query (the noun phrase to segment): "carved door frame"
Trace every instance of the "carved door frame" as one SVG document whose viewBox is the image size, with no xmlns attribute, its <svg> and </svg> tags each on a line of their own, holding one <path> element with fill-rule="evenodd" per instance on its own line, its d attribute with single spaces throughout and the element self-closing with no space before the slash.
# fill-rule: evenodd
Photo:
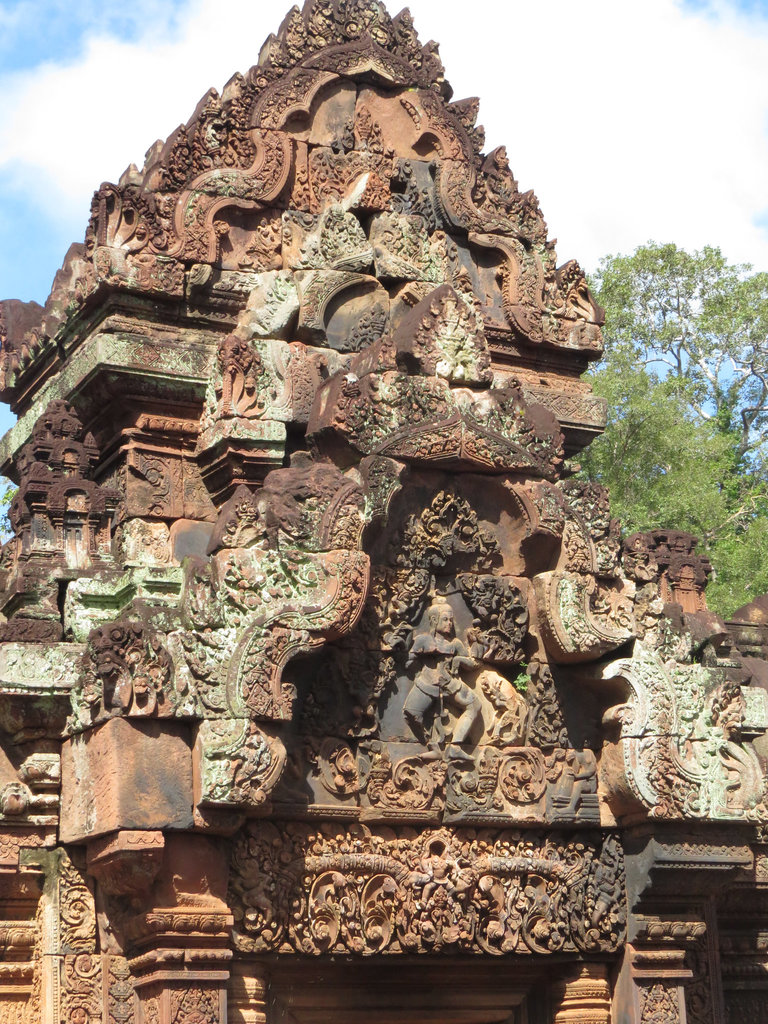
<svg viewBox="0 0 768 1024">
<path fill-rule="evenodd" d="M 238 960 L 233 964 L 228 993 L 228 1024 L 352 1024 L 364 1018 L 367 1024 L 553 1024 L 578 1019 L 570 1014 L 586 1010 L 582 1003 L 586 979 L 592 1020 L 610 1022 L 608 968 L 603 964 L 582 964 L 556 959 L 509 957 L 456 958 L 437 955 L 429 958 L 405 957 L 327 958 L 279 957 L 261 960 Z M 600 1002 L 605 1004 L 605 1017 L 600 1017 Z M 603 988 L 604 1000 L 594 997 Z"/>
</svg>

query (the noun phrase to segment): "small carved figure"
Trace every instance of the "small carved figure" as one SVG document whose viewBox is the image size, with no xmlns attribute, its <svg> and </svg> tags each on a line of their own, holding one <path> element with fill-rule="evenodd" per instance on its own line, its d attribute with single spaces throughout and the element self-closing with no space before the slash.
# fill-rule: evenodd
<svg viewBox="0 0 768 1024">
<path fill-rule="evenodd" d="M 460 749 L 460 744 L 466 742 L 475 723 L 480 718 L 481 708 L 479 697 L 460 677 L 460 671 L 476 667 L 476 660 L 469 655 L 463 642 L 455 636 L 454 614 L 450 604 L 441 600 L 434 600 L 428 611 L 428 629 L 415 637 L 405 667 L 419 664 L 413 685 L 405 701 L 404 714 L 414 734 L 432 748 L 424 718 L 431 709 L 436 712 L 435 719 L 442 731 L 446 704 L 459 708 L 461 713 L 453 729 L 448 753 L 450 757 L 467 759 L 470 755 Z"/>
<path fill-rule="evenodd" d="M 594 756 L 588 751 L 580 751 L 569 749 L 555 749 L 549 756 L 547 774 L 551 783 L 556 783 L 552 799 L 553 808 L 552 813 L 555 819 L 574 819 L 597 802 L 597 772 Z"/>
<path fill-rule="evenodd" d="M 525 700 L 507 679 L 494 670 L 486 669 L 479 675 L 477 682 L 493 707 L 495 716 L 490 735 L 490 742 L 502 744 L 521 744 L 524 740 L 528 717 L 528 706 Z"/>
<path fill-rule="evenodd" d="M 443 889 L 448 897 L 453 897 L 458 891 L 457 884 L 460 880 L 460 870 L 455 858 L 451 856 L 445 842 L 440 839 L 436 839 L 429 843 L 426 854 L 418 859 L 418 868 L 411 874 L 411 880 L 415 886 L 422 888 L 422 901 L 426 905 L 436 892 Z"/>
</svg>

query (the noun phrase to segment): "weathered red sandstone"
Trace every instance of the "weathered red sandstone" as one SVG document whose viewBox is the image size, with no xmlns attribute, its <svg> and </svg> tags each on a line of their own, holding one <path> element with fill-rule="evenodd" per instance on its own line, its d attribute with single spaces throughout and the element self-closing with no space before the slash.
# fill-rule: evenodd
<svg viewBox="0 0 768 1024">
<path fill-rule="evenodd" d="M 1 469 L 18 484 L 0 567 L 0 1021 L 18 1024 L 315 1024 L 353 1020 L 613 1024 L 762 1021 L 768 872 L 766 787 L 768 654 L 765 607 L 744 608 L 727 626 L 707 610 L 704 593 L 711 567 L 688 535 L 665 530 L 622 538 L 604 489 L 575 478 L 570 460 L 603 430 L 606 409 L 582 374 L 600 354 L 602 315 L 575 260 L 559 266 L 534 193 L 519 191 L 503 148 L 485 155 L 476 100 L 452 101 L 435 43 L 420 44 L 407 11 L 392 19 L 377 0 L 307 0 L 266 43 L 256 67 L 202 98 L 190 121 L 149 151 L 146 164 L 96 192 L 84 245 L 71 247 L 45 306 L 0 302 L 0 394 L 19 418 L 0 446 Z"/>
</svg>

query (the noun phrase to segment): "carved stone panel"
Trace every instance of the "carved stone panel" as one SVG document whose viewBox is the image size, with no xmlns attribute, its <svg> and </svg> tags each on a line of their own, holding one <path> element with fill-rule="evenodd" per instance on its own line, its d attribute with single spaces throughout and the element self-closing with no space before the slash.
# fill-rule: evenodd
<svg viewBox="0 0 768 1024">
<path fill-rule="evenodd" d="M 238 949 L 251 952 L 428 954 L 453 952 L 536 955 L 593 950 L 614 951 L 623 939 L 625 920 L 621 847 L 616 837 L 570 839 L 557 835 L 545 840 L 539 833 L 485 832 L 440 830 L 384 832 L 290 825 L 279 831 L 273 824 L 252 824 L 234 846 L 230 890 L 236 919 L 235 940 Z"/>
</svg>

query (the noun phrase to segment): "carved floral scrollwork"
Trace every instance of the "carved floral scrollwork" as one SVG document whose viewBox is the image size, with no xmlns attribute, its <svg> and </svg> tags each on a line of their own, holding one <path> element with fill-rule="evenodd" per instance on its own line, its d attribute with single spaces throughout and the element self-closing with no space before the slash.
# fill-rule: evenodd
<svg viewBox="0 0 768 1024">
<path fill-rule="evenodd" d="M 221 998 L 218 990 L 214 987 L 198 983 L 185 988 L 172 989 L 170 995 L 170 1024 L 223 1024 L 221 1016 Z"/>
<path fill-rule="evenodd" d="M 534 578 L 540 616 L 540 626 L 548 651 L 556 662 L 565 663 L 590 661 L 609 651 L 614 650 L 633 638 L 635 633 L 633 604 L 634 586 L 630 581 L 617 580 L 605 585 L 592 574 L 565 571 L 541 573 Z"/>
<path fill-rule="evenodd" d="M 677 1024 L 680 1020 L 680 1005 L 677 989 L 658 982 L 643 989 L 642 997 L 641 1024 Z"/>
<path fill-rule="evenodd" d="M 664 663 L 657 652 L 636 640 L 632 659 L 623 659 L 602 668 L 603 679 L 623 680 L 628 689 L 626 701 L 607 710 L 603 722 L 615 732 L 614 748 L 620 760 L 608 788 L 622 804 L 621 789 L 625 786 L 637 802 L 646 807 L 653 818 L 706 818 L 726 821 L 759 820 L 765 812 L 765 779 L 756 751 L 740 737 L 747 706 L 746 693 L 758 695 L 759 703 L 765 708 L 764 692 L 729 683 L 704 666 Z"/>
<path fill-rule="evenodd" d="M 58 882 L 58 899 L 61 915 L 60 943 L 62 951 L 69 954 L 90 953 L 95 952 L 96 915 L 93 896 L 85 881 L 82 873 L 73 863 L 68 855 L 62 850 L 59 859 Z"/>
<path fill-rule="evenodd" d="M 276 592 L 269 593 L 269 560 L 256 558 L 248 564 L 230 561 L 227 570 L 227 600 L 233 609 L 252 614 L 261 612 L 255 624 L 244 631 L 230 665 L 228 681 L 229 704 L 236 711 L 241 708 L 254 716 L 279 719 L 290 717 L 294 693 L 290 684 L 282 680 L 282 669 L 290 658 L 321 644 L 329 637 L 344 635 L 352 629 L 362 610 L 367 589 L 369 570 L 368 556 L 361 552 L 332 551 L 322 554 L 300 556 L 292 566 L 286 561 L 279 561 L 280 574 L 275 577 Z M 270 601 L 263 601 L 265 582 Z"/>
<path fill-rule="evenodd" d="M 219 243 L 214 226 L 215 215 L 222 208 L 235 205 L 246 208 L 267 207 L 278 198 L 288 182 L 292 166 L 292 151 L 290 139 L 284 133 L 262 130 L 253 134 L 256 155 L 249 169 L 213 169 L 205 171 L 192 181 L 177 201 L 174 216 L 174 244 L 168 247 L 167 254 L 199 262 L 214 262 L 219 254 Z"/>
<path fill-rule="evenodd" d="M 610 951 L 623 940 L 624 916 L 621 846 L 613 835 L 599 841 L 583 836 L 572 839 L 506 832 L 480 835 L 470 831 L 429 830 L 414 836 L 377 834 L 361 827 L 357 832 L 314 831 L 308 826 L 288 825 L 280 833 L 271 825 L 253 826 L 238 841 L 234 852 L 231 893 L 236 919 L 235 942 L 242 951 L 386 953 L 469 952 L 546 954 L 563 951 Z"/>
<path fill-rule="evenodd" d="M 416 812 L 427 812 L 440 800 L 447 769 L 445 763 L 428 757 L 418 756 L 402 757 L 393 761 L 385 747 L 377 744 L 372 747 L 365 794 L 372 807 L 387 813 L 387 817 L 397 818 L 399 812 L 407 817 Z"/>
<path fill-rule="evenodd" d="M 506 798 L 511 801 L 525 804 L 537 802 L 546 791 L 546 774 L 543 762 L 533 750 L 519 750 L 511 753 L 502 759 L 499 769 L 499 787 Z"/>
<path fill-rule="evenodd" d="M 448 565 L 461 565 L 478 570 L 489 569 L 501 559 L 497 541 L 478 520 L 477 514 L 466 499 L 450 487 L 438 492 L 428 507 L 411 514 L 403 526 L 401 537 L 393 553 L 398 565 L 428 569 L 433 572 L 444 569 Z"/>
<path fill-rule="evenodd" d="M 283 218 L 283 245 L 287 253 L 296 251 L 291 263 L 296 269 L 328 269 L 361 273 L 368 270 L 373 260 L 373 252 L 359 221 L 347 208 L 355 199 L 359 190 L 353 187 L 352 193 L 348 200 L 328 206 L 319 217 L 297 213 L 284 213 Z M 368 177 L 364 175 L 360 185 L 365 186 Z"/>
<path fill-rule="evenodd" d="M 524 656 L 523 642 L 527 633 L 529 618 L 527 603 L 521 591 L 508 578 L 485 575 L 474 575 L 466 574 L 459 577 L 459 583 L 466 601 L 475 614 L 471 638 L 471 654 L 485 662 L 500 664 L 513 664 L 521 662 Z"/>
<path fill-rule="evenodd" d="M 196 788 L 199 792 L 197 801 L 200 806 L 219 807 L 237 807 L 244 810 L 261 808 L 267 801 L 283 770 L 286 756 L 285 748 L 279 737 L 253 722 L 237 719 L 219 719 L 202 722 L 197 731 Z"/>
<path fill-rule="evenodd" d="M 599 823 L 599 809 L 597 801 L 597 769 L 593 753 L 556 748 L 545 754 L 539 748 L 527 746 L 484 746 L 468 761 L 454 760 L 449 764 L 445 804 L 445 821 L 467 823 L 476 822 L 501 824 L 505 822 L 577 821 L 593 824 Z"/>
<path fill-rule="evenodd" d="M 348 743 L 327 736 L 322 742 L 315 761 L 322 785 L 327 791 L 335 795 L 345 796 L 358 793 L 362 782 L 360 768 L 354 753 Z"/>
<path fill-rule="evenodd" d="M 290 658 L 351 632 L 365 604 L 369 574 L 369 557 L 357 549 L 364 522 L 364 495 L 355 476 L 345 476 L 333 465 L 312 460 L 306 453 L 298 453 L 289 468 L 272 471 L 257 492 L 241 485 L 221 509 L 209 546 L 210 560 L 190 558 L 186 565 L 184 589 L 184 628 L 170 633 L 167 641 L 174 654 L 179 685 L 185 692 L 183 707 L 187 713 L 197 708 L 205 718 L 225 712 L 235 718 L 290 719 L 295 695 L 293 684 L 281 675 Z"/>
<path fill-rule="evenodd" d="M 574 525 L 585 539 L 588 537 L 595 554 L 594 560 L 588 567 L 588 571 L 595 571 L 603 577 L 610 577 L 618 574 L 619 558 L 621 551 L 621 531 L 619 521 L 611 516 L 609 494 L 607 488 L 600 485 L 579 480 L 568 480 L 559 485 L 570 508 L 577 518 Z"/>
<path fill-rule="evenodd" d="M 87 1024 L 100 1019 L 102 1011 L 102 958 L 94 953 L 80 953 L 75 955 L 67 955 L 62 958 L 61 1003 L 62 1019 L 73 1024 Z"/>
</svg>

